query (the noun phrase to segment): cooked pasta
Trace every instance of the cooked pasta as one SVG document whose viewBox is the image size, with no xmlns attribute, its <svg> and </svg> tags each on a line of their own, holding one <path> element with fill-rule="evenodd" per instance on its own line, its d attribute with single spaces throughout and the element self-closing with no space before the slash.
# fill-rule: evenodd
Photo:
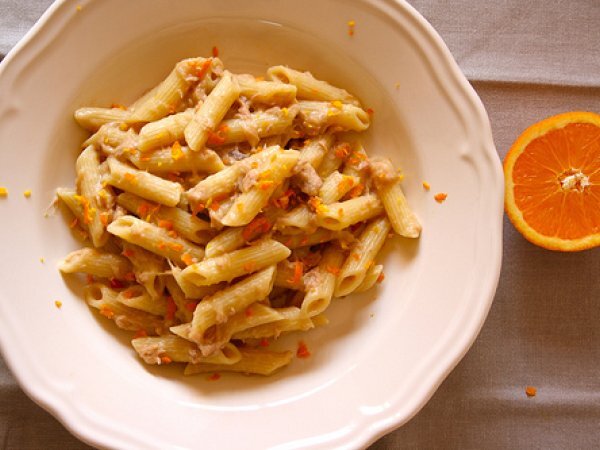
<svg viewBox="0 0 600 450">
<path fill-rule="evenodd" d="M 181 364 L 185 375 L 222 372 L 269 375 L 294 361 L 294 352 L 264 348 L 282 335 L 305 332 L 328 323 L 324 313 L 335 298 L 367 290 L 383 280 L 383 265 L 375 262 L 392 230 L 403 237 L 418 238 L 422 227 L 401 190 L 401 178 L 390 160 L 370 156 L 356 136 L 370 126 L 371 115 L 352 94 L 310 74 L 283 66 L 270 67 L 265 78 L 228 72 L 218 58 L 192 58 L 179 61 L 160 83 L 129 106 L 83 106 L 75 112 L 75 121 L 90 133 L 76 162 L 76 188 L 58 188 L 57 197 L 70 211 L 70 224 L 89 246 L 69 253 L 58 265 L 62 274 L 86 273 L 85 301 L 119 328 L 132 332 L 132 347 L 144 363 L 155 365 Z"/>
</svg>

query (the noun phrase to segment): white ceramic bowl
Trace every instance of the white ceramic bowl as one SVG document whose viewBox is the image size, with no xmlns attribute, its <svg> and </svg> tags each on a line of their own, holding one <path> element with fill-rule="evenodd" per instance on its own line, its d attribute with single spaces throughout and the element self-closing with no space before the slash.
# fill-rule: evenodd
<svg viewBox="0 0 600 450">
<path fill-rule="evenodd" d="M 330 448 L 364 446 L 410 419 L 425 403 L 472 344 L 488 312 L 497 283 L 501 261 L 502 175 L 485 110 L 433 28 L 406 2 L 389 0 L 356 1 L 334 0 L 283 1 L 137 0 L 69 1 L 57 1 L 0 67 L 0 184 L 10 187 L 9 199 L 0 200 L 0 242 L 4 259 L 0 273 L 0 339 L 2 352 L 26 392 L 80 438 L 95 445 L 119 448 Z M 420 241 L 393 241 L 385 253 L 386 281 L 376 291 L 336 301 L 329 312 L 330 325 L 310 332 L 305 338 L 314 355 L 308 360 L 300 360 L 271 378 L 225 376 L 217 382 L 207 382 L 205 377 L 184 378 L 176 368 L 148 369 L 135 357 L 126 338 L 89 311 L 78 288 L 60 277 L 55 266 L 61 257 L 77 246 L 60 216 L 43 218 L 56 186 L 73 185 L 75 156 L 84 134 L 75 126 L 71 113 L 79 106 L 129 102 L 162 78 L 179 58 L 208 54 L 216 44 L 227 67 L 234 71 L 263 72 L 268 65 L 283 64 L 305 69 L 358 95 L 376 114 L 365 144 L 370 152 L 387 155 L 404 168 L 406 194 L 425 227 Z M 440 190 L 449 193 L 445 203 L 437 204 L 432 195 Z M 355 36 L 347 35 L 347 21 L 356 20 Z M 420 186 L 424 179 L 433 186 L 429 193 Z M 33 191 L 31 199 L 23 198 L 25 188 Z M 60 310 L 53 305 L 57 298 L 64 303 Z"/>
</svg>

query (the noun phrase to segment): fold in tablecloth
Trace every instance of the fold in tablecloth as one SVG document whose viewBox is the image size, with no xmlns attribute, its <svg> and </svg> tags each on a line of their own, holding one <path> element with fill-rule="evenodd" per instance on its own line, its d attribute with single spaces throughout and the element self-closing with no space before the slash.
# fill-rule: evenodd
<svg viewBox="0 0 600 450">
<path fill-rule="evenodd" d="M 413 448 L 459 448 L 463 449 L 524 448 L 597 448 L 600 444 L 600 249 L 573 254 L 554 253 L 529 245 L 505 219 L 503 268 L 496 297 L 488 318 L 474 346 L 422 411 L 408 424 L 386 436 L 373 445 L 372 449 Z M 600 111 L 600 0 L 559 1 L 537 0 L 526 2 L 518 0 L 485 1 L 473 0 L 420 0 L 411 2 L 432 24 L 445 40 L 460 66 L 480 95 L 489 114 L 499 155 L 503 157 L 511 143 L 526 126 L 546 116 L 574 109 Z M 9 449 L 57 449 L 86 448 L 53 419 L 24 395 L 0 360 L 0 441 Z M 49 0 L 0 0 L 0 53 L 6 53 L 49 4 Z M 537 387 L 537 395 L 530 399 L 524 394 L 527 384 Z"/>
</svg>

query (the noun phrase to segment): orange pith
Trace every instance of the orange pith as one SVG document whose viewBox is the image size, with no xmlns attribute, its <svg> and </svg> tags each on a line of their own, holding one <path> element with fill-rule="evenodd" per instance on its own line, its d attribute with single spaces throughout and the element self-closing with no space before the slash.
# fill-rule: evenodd
<svg viewBox="0 0 600 450">
<path fill-rule="evenodd" d="M 582 250 L 600 245 L 600 115 L 589 112 L 570 112 L 551 117 L 531 126 L 521 134 L 509 151 L 504 162 L 506 188 L 505 207 L 510 220 L 524 237 L 535 244 L 552 250 L 573 251 Z"/>
</svg>

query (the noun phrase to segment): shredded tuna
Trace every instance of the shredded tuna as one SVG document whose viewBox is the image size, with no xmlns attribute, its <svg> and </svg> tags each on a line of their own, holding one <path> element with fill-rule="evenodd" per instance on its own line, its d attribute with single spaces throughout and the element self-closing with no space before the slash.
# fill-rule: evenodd
<svg viewBox="0 0 600 450">
<path fill-rule="evenodd" d="M 306 291 L 310 290 L 315 289 L 324 282 L 324 277 L 320 270 L 314 269 L 305 274 L 303 278 L 304 283 Z"/>
<path fill-rule="evenodd" d="M 374 181 L 376 185 L 383 185 L 393 183 L 399 179 L 399 175 L 393 167 L 389 160 L 381 157 L 374 156 L 370 160 L 370 167 L 372 176 Z"/>
<path fill-rule="evenodd" d="M 250 169 L 246 174 L 241 180 L 240 185 L 240 190 L 243 192 L 248 192 L 251 188 L 255 186 L 258 180 L 260 173 L 258 169 Z"/>
<path fill-rule="evenodd" d="M 305 161 L 295 166 L 294 170 L 295 174 L 292 181 L 301 191 L 309 195 L 314 196 L 318 195 L 319 190 L 324 182 L 323 181 L 311 164 Z"/>
</svg>

